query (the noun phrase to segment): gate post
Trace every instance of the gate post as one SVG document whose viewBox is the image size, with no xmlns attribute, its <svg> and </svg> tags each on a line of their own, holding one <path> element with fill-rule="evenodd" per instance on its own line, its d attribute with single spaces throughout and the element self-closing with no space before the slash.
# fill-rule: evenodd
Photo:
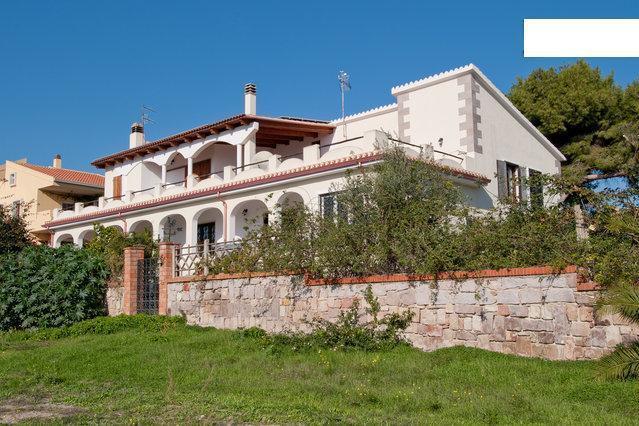
<svg viewBox="0 0 639 426">
<path fill-rule="evenodd" d="M 123 288 L 124 286 L 123 303 L 123 312 L 128 315 L 136 314 L 137 310 L 137 296 L 138 274 L 138 262 L 144 259 L 144 247 L 140 246 L 133 246 L 124 248 Z"/>
<path fill-rule="evenodd" d="M 174 276 L 174 260 L 176 243 L 166 242 L 159 242 L 159 259 L 160 263 L 159 270 L 159 290 L 158 299 L 159 307 L 158 311 L 159 315 L 168 315 L 168 283 Z"/>
</svg>

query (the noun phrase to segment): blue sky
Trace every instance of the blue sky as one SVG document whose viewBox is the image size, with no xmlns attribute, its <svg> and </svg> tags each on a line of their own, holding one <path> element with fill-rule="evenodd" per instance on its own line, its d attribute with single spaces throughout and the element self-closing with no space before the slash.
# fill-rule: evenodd
<svg viewBox="0 0 639 426">
<path fill-rule="evenodd" d="M 151 140 L 243 112 L 243 84 L 250 81 L 258 85 L 258 113 L 272 116 L 289 115 L 328 119 L 339 116 L 339 91 L 336 76 L 340 68 L 350 73 L 353 89 L 347 97 L 348 114 L 392 102 L 390 87 L 471 62 L 475 63 L 504 91 L 534 68 L 559 65 L 573 60 L 523 59 L 523 18 L 608 18 L 639 17 L 637 1 L 475 1 L 435 2 L 421 1 L 343 2 L 261 1 L 224 2 L 204 1 L 36 1 L 14 1 L 0 5 L 0 160 L 27 157 L 31 163 L 48 164 L 56 153 L 62 154 L 65 167 L 92 170 L 91 159 L 127 148 L 129 125 L 138 119 L 142 103 L 153 107 L 155 124 L 146 128 Z M 639 59 L 601 59 L 589 61 L 608 73 L 613 69 L 617 80 L 622 86 L 639 77 Z"/>
</svg>

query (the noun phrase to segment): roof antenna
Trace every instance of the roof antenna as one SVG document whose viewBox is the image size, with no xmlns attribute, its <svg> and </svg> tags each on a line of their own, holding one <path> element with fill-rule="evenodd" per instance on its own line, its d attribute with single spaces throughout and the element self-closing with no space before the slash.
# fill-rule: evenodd
<svg viewBox="0 0 639 426">
<path fill-rule="evenodd" d="M 149 117 L 151 113 L 156 111 L 150 107 L 143 104 L 142 104 L 140 112 L 140 125 L 141 123 L 144 128 L 148 127 L 145 125 L 148 123 L 157 124 L 154 120 Z"/>
<path fill-rule="evenodd" d="M 345 92 L 350 90 L 351 88 L 349 75 L 343 70 L 338 72 L 338 80 L 340 85 L 341 97 L 342 120 L 343 130 L 343 136 L 346 140 L 347 136 L 345 118 Z"/>
</svg>

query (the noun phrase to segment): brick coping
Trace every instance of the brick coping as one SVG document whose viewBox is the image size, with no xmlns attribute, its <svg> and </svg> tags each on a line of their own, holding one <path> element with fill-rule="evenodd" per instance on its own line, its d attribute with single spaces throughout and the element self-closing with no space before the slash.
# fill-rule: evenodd
<svg viewBox="0 0 639 426">
<path fill-rule="evenodd" d="M 560 270 L 549 266 L 541 266 L 479 270 L 473 271 L 459 271 L 445 272 L 435 275 L 400 274 L 372 275 L 364 277 L 349 277 L 334 279 L 311 278 L 305 275 L 305 285 L 310 286 L 335 285 L 364 284 L 402 282 L 431 281 L 449 279 L 454 280 L 525 276 L 579 273 L 577 265 L 570 265 Z M 213 281 L 233 279 L 299 275 L 292 272 L 249 272 L 243 273 L 206 275 L 170 278 L 169 283 L 186 283 L 204 281 Z M 578 280 L 577 291 L 592 291 L 600 289 L 595 283 L 585 280 L 580 276 Z"/>
</svg>

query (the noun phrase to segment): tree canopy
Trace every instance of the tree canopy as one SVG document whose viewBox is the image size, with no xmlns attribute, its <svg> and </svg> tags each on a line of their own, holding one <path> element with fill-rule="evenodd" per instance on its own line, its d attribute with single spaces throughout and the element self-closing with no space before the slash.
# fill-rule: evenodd
<svg viewBox="0 0 639 426">
<path fill-rule="evenodd" d="M 636 176 L 639 146 L 639 79 L 624 88 L 615 83 L 613 74 L 604 76 L 598 67 L 591 67 L 586 61 L 580 60 L 575 63 L 558 68 L 536 69 L 525 78 L 519 78 L 509 91 L 508 96 L 517 108 L 556 146 L 564 153 L 568 160 L 564 166 L 564 173 L 569 177 L 582 178 L 596 174 Z"/>
</svg>

